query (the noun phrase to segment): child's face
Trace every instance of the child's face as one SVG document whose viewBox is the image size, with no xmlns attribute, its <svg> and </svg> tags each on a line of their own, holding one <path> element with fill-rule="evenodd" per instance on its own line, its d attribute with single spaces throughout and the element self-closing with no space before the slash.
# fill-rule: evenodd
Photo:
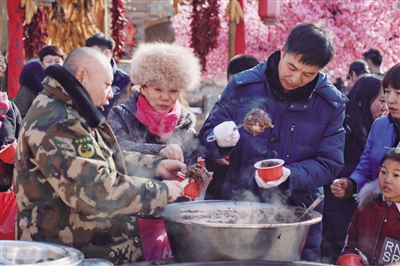
<svg viewBox="0 0 400 266">
<path fill-rule="evenodd" d="M 386 200 L 393 202 L 400 202 L 400 162 L 396 161 L 392 159 L 388 159 L 383 162 L 379 175 L 379 185 L 380 189 Z"/>
</svg>

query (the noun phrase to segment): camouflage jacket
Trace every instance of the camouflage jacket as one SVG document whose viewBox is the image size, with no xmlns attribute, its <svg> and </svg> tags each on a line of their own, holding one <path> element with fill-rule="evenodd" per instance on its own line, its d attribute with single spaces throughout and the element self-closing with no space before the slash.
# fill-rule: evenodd
<svg viewBox="0 0 400 266">
<path fill-rule="evenodd" d="M 95 107 L 86 91 L 74 77 L 63 68 L 58 66 L 48 71 L 55 79 L 48 77 L 44 80 L 45 88 L 34 101 L 23 122 L 18 140 L 18 147 L 15 163 L 15 192 L 19 211 L 17 217 L 17 238 L 23 240 L 44 241 L 72 246 L 82 251 L 86 258 L 98 257 L 109 260 L 115 264 L 120 264 L 143 260 L 143 253 L 139 236 L 139 229 L 135 216 L 150 217 L 159 217 L 167 204 L 167 187 L 164 183 L 148 178 L 127 176 L 123 156 L 112 131 L 106 123 L 99 123 L 98 127 L 88 126 L 93 123 L 90 111 L 94 110 L 104 118 Z M 134 165 L 144 174 L 154 175 L 154 170 L 159 157 L 132 152 L 129 154 L 130 166 Z M 94 117 L 100 118 L 94 111 Z M 86 112 L 77 112 L 84 109 Z"/>
</svg>

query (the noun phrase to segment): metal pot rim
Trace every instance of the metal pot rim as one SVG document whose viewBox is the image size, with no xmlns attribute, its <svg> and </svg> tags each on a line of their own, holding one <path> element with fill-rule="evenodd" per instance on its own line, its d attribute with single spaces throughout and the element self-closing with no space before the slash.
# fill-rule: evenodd
<svg viewBox="0 0 400 266">
<path fill-rule="evenodd" d="M 257 229 L 266 228 L 275 228 L 292 227 L 307 226 L 315 224 L 322 220 L 322 214 L 315 211 L 309 211 L 313 218 L 306 221 L 291 223 L 258 224 L 235 224 L 213 223 L 201 221 L 191 220 L 185 220 L 175 216 L 169 215 L 175 211 L 185 209 L 190 209 L 191 206 L 198 208 L 202 206 L 213 205 L 222 205 L 243 206 L 243 205 L 251 207 L 264 208 L 272 207 L 277 208 L 290 208 L 288 209 L 297 208 L 294 206 L 276 206 L 272 204 L 255 202 L 237 201 L 211 200 L 207 201 L 197 201 L 178 203 L 169 204 L 164 212 L 163 211 L 162 217 L 163 219 L 184 224 L 192 224 L 200 226 L 208 227 L 229 228 L 246 228 L 250 229 L 259 228 Z"/>
</svg>

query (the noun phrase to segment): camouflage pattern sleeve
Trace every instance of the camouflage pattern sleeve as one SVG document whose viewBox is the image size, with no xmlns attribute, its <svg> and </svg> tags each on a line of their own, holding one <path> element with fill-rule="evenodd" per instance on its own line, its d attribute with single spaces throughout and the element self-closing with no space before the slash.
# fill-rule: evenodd
<svg viewBox="0 0 400 266">
<path fill-rule="evenodd" d="M 41 187 L 47 191 L 45 180 L 54 189 L 54 193 L 58 195 L 65 204 L 82 212 L 90 219 L 99 217 L 104 218 L 124 214 L 160 216 L 167 203 L 167 186 L 161 182 L 144 178 L 133 177 L 121 174 L 117 169 L 113 156 L 116 151 L 109 148 L 102 136 L 97 130 L 88 131 L 82 122 L 77 119 L 73 120 L 69 119 L 58 122 L 49 127 L 46 132 L 39 134 L 40 124 L 34 123 L 23 133 L 29 143 L 34 143 L 36 157 L 32 159 L 37 168 L 32 171 L 40 171 L 43 175 L 43 184 L 38 184 L 36 188 L 40 191 Z"/>
<path fill-rule="evenodd" d="M 123 151 L 125 163 L 127 169 L 128 175 L 145 177 L 152 178 L 156 177 L 158 180 L 162 179 L 156 176 L 156 168 L 159 162 L 165 158 L 158 156 L 148 154 L 144 154 L 139 152 Z"/>
</svg>

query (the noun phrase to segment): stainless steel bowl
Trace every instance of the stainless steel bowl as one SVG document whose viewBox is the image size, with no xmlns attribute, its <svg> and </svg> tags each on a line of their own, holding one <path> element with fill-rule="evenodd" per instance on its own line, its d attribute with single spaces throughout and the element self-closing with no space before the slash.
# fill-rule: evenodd
<svg viewBox="0 0 400 266">
<path fill-rule="evenodd" d="M 298 218 L 304 212 L 304 208 L 291 206 L 279 207 L 265 203 L 226 201 L 194 201 L 189 202 L 169 204 L 162 215 L 174 257 L 178 262 L 191 262 L 235 260 L 293 261 L 298 261 L 310 226 L 321 221 L 322 217 L 320 213 L 313 211 L 301 222 L 297 222 Z"/>
<path fill-rule="evenodd" d="M 82 252 L 76 249 L 69 247 L 50 243 L 26 241 L 19 241 L 5 240 L 0 242 L 0 265 L 22 265 L 27 266 L 31 265 L 40 266 L 45 266 L 64 265 L 75 266 L 82 262 L 84 256 Z"/>
</svg>

